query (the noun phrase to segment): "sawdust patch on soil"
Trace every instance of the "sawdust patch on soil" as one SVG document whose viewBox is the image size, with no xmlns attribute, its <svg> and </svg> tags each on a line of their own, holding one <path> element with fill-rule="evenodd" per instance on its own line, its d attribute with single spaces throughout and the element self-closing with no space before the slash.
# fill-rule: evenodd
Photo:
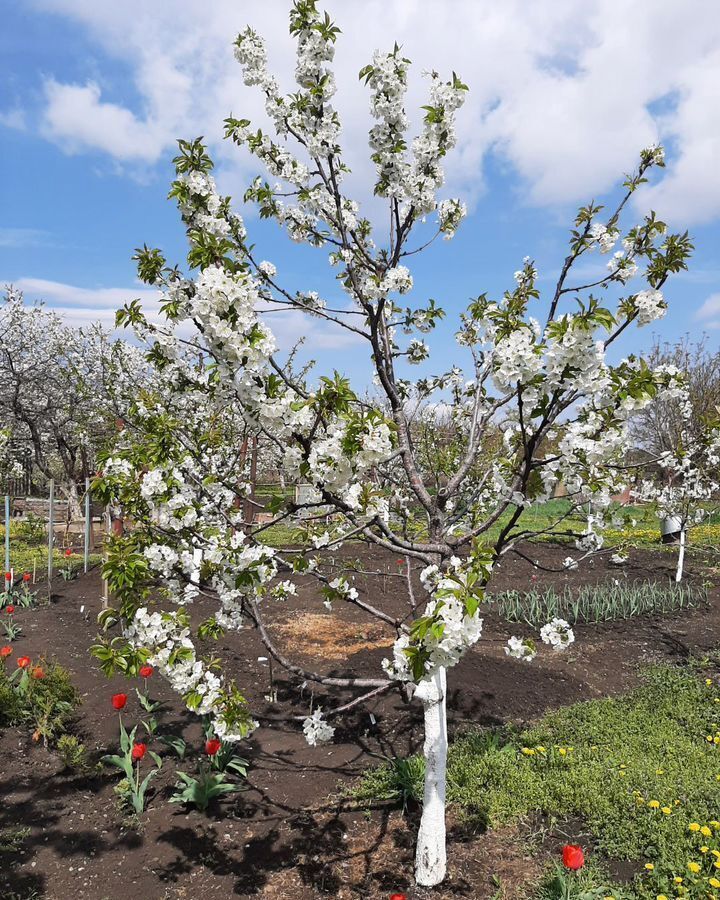
<svg viewBox="0 0 720 900">
<path fill-rule="evenodd" d="M 285 649 L 316 658 L 332 660 L 341 660 L 362 651 L 392 646 L 394 638 L 388 634 L 388 629 L 382 623 L 362 624 L 347 622 L 332 614 L 299 613 L 274 626 L 273 630 L 280 632 L 286 641 Z"/>
</svg>

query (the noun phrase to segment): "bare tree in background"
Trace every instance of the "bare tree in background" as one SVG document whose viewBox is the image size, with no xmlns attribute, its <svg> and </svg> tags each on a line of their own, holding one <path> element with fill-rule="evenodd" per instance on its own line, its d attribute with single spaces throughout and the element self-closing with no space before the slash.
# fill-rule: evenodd
<svg viewBox="0 0 720 900">
<path fill-rule="evenodd" d="M 695 343 L 686 335 L 674 344 L 656 342 L 647 357 L 647 363 L 652 368 L 662 365 L 675 366 L 686 377 L 691 414 L 687 420 L 681 416 L 680 407 L 686 400 L 665 395 L 657 398 L 650 405 L 638 411 L 631 421 L 631 432 L 637 447 L 647 452 L 654 458 L 665 452 L 677 449 L 681 433 L 690 429 L 691 438 L 698 439 L 704 433 L 706 421 L 714 416 L 720 406 L 720 349 L 709 351 L 707 334 Z"/>
</svg>

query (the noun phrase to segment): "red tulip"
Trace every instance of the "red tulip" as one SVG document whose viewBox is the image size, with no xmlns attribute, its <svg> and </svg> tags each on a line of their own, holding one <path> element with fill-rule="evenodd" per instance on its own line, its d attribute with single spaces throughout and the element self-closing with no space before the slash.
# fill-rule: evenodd
<svg viewBox="0 0 720 900">
<path fill-rule="evenodd" d="M 562 852 L 563 864 L 569 870 L 576 871 L 583 867 L 585 863 L 585 858 L 582 848 L 578 845 L 564 845 Z"/>
<path fill-rule="evenodd" d="M 126 694 L 122 693 L 117 693 L 112 696 L 111 701 L 113 706 L 116 710 L 120 710 L 124 708 L 127 702 L 128 698 Z"/>
<path fill-rule="evenodd" d="M 0 650 L 0 658 L 5 658 L 12 654 L 12 647 L 8 645 L 4 645 Z"/>
<path fill-rule="evenodd" d="M 207 739 L 205 746 L 205 751 L 208 756 L 213 756 L 217 754 L 221 747 L 221 742 L 218 738 Z"/>
<path fill-rule="evenodd" d="M 405 894 L 401 893 L 394 893 L 390 895 L 390 900 L 407 900 L 407 898 Z"/>
<path fill-rule="evenodd" d="M 13 605 L 8 605 L 6 608 L 6 613 L 10 615 L 14 613 L 15 611 L 15 606 Z"/>
<path fill-rule="evenodd" d="M 11 581 L 12 579 L 12 575 L 10 572 L 6 571 L 5 574 L 5 581 Z"/>
<path fill-rule="evenodd" d="M 136 742 L 133 747 L 131 754 L 133 761 L 139 761 L 143 758 L 147 751 L 147 744 L 140 742 Z"/>
<path fill-rule="evenodd" d="M 23 582 L 27 583 L 30 582 L 31 578 L 31 574 L 28 572 L 24 572 L 22 578 Z"/>
<path fill-rule="evenodd" d="M 139 675 L 144 678 L 147 678 L 153 675 L 154 670 L 152 666 L 146 664 L 142 666 L 139 670 Z"/>
<path fill-rule="evenodd" d="M 65 557 L 69 557 L 73 555 L 73 553 L 72 549 L 68 548 L 67 548 L 64 553 Z"/>
<path fill-rule="evenodd" d="M 17 664 L 19 668 L 25 669 L 30 666 L 31 662 L 30 658 L 26 656 L 22 656 L 17 659 Z"/>
<path fill-rule="evenodd" d="M 45 672 L 41 666 L 36 666 L 32 671 L 32 677 L 39 680 L 43 679 L 45 676 Z"/>
</svg>

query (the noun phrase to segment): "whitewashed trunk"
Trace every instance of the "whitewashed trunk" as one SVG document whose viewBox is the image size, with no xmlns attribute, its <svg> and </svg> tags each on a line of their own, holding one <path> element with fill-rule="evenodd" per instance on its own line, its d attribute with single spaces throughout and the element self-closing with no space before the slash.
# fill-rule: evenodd
<svg viewBox="0 0 720 900">
<path fill-rule="evenodd" d="M 417 884 L 424 886 L 435 886 L 444 880 L 446 873 L 446 835 L 445 812 L 447 747 L 446 692 L 446 670 L 441 666 L 430 681 L 420 682 L 414 696 L 422 702 L 424 711 L 425 740 L 424 744 L 425 774 L 423 808 L 416 849 L 416 868 L 415 875 Z"/>
<path fill-rule="evenodd" d="M 685 553 L 686 539 L 686 529 L 683 527 L 680 533 L 680 546 L 675 580 L 677 584 L 682 580 Z"/>
</svg>

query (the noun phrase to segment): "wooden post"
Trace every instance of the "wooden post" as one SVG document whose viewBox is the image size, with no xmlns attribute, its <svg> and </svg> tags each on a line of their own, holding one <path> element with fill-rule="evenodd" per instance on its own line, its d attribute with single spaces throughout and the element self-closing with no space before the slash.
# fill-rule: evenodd
<svg viewBox="0 0 720 900">
<path fill-rule="evenodd" d="M 90 547 L 92 539 L 92 523 L 91 514 L 90 491 L 90 478 L 85 478 L 85 519 L 84 542 L 84 573 L 87 573 L 88 569 Z"/>
<path fill-rule="evenodd" d="M 103 563 L 107 562 L 107 550 L 106 552 L 107 543 L 112 527 L 112 520 L 109 506 L 106 506 L 103 517 L 104 521 L 104 526 L 105 532 L 103 542 Z M 102 608 L 107 610 L 109 598 L 109 591 L 108 582 L 103 575 L 102 579 L 103 583 Z"/>
<path fill-rule="evenodd" d="M 50 479 L 49 498 L 48 529 L 48 562 L 47 566 L 48 576 L 48 593 L 50 594 L 51 590 L 53 571 L 54 526 L 54 479 Z"/>
<path fill-rule="evenodd" d="M 5 494 L 5 572 L 10 572 L 10 496 Z"/>
</svg>

